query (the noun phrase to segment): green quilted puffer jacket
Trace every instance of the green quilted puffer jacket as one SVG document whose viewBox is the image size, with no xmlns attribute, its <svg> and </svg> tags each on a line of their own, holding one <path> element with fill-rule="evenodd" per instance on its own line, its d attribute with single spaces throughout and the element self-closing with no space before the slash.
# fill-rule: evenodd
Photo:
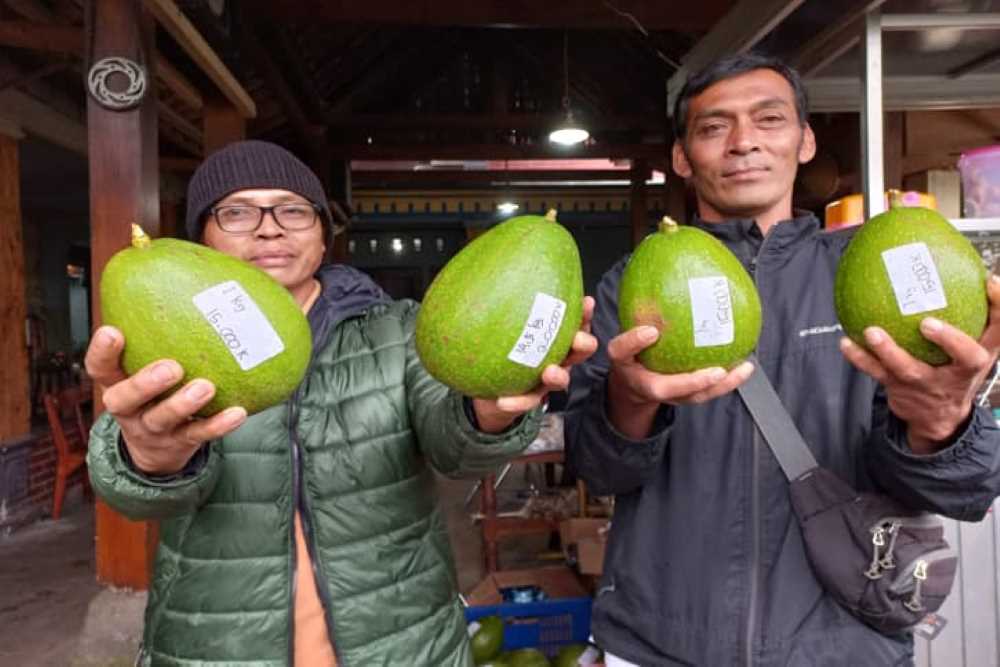
<svg viewBox="0 0 1000 667">
<path fill-rule="evenodd" d="M 409 301 L 391 302 L 365 275 L 343 266 L 328 266 L 318 274 L 324 290 L 308 315 L 315 336 L 311 369 L 290 401 L 252 416 L 237 431 L 204 447 L 181 474 L 157 479 L 142 474 L 131 465 L 114 420 L 102 415 L 92 431 L 87 464 L 95 490 L 108 504 L 132 519 L 160 519 L 160 539 L 146 613 L 141 664 L 174 667 L 200 665 L 274 667 L 293 663 L 293 585 L 296 566 L 293 517 L 299 507 L 339 667 L 370 667 L 384 665 L 467 666 L 472 664 L 445 523 L 436 505 L 433 475 L 428 464 L 447 476 L 479 475 L 521 452 L 537 434 L 541 414 L 536 410 L 500 436 L 481 433 L 470 423 L 464 399 L 429 376 L 416 357 L 413 333 L 418 305 Z"/>
</svg>

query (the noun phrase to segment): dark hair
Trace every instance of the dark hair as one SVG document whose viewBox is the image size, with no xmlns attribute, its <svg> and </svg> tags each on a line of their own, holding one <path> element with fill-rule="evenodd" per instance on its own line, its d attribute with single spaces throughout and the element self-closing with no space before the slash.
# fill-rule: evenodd
<svg viewBox="0 0 1000 667">
<path fill-rule="evenodd" d="M 688 78 L 676 99 L 673 110 L 673 127 L 676 139 L 683 141 L 686 133 L 690 100 L 717 82 L 733 78 L 757 69 L 769 69 L 775 71 L 788 81 L 794 93 L 796 108 L 800 123 L 804 126 L 808 119 L 808 103 L 806 91 L 798 72 L 777 58 L 757 53 L 746 53 L 732 56 L 713 62 L 700 71 Z"/>
</svg>

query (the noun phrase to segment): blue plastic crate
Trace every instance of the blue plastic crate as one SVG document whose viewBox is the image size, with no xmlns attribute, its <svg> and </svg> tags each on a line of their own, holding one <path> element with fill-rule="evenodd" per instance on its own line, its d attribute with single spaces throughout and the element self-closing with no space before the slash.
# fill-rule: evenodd
<svg viewBox="0 0 1000 667">
<path fill-rule="evenodd" d="M 590 635 L 591 611 L 592 599 L 586 597 L 574 598 L 552 599 L 540 602 L 486 606 L 472 606 L 464 609 L 467 623 L 492 614 L 504 620 L 504 638 L 503 651 L 523 648 L 536 648 L 552 658 L 563 645 L 574 643 L 586 643 Z"/>
</svg>

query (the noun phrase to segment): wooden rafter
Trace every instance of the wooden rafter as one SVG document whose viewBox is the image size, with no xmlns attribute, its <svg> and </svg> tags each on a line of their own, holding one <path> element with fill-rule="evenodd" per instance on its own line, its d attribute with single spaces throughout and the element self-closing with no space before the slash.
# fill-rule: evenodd
<svg viewBox="0 0 1000 667">
<path fill-rule="evenodd" d="M 358 188 L 391 187 L 395 188 L 411 186 L 420 187 L 452 183 L 486 185 L 511 182 L 540 181 L 628 181 L 630 177 L 629 170 L 589 170 L 567 171 L 520 170 L 512 171 L 480 171 L 476 170 L 462 171 L 427 170 L 423 171 L 352 171 L 352 186 Z"/>
<path fill-rule="evenodd" d="M 21 21 L 0 21 L 0 46 L 28 49 L 81 56 L 83 52 L 83 30 L 77 26 Z M 200 110 L 203 105 L 203 99 L 199 90 L 167 60 L 158 52 L 154 58 L 155 74 L 180 100 L 193 109 Z"/>
<path fill-rule="evenodd" d="M 310 147 L 315 142 L 318 128 L 311 121 L 308 114 L 278 65 L 265 49 L 260 48 L 261 40 L 256 28 L 244 17 L 239 38 L 241 53 L 248 57 L 256 71 L 262 76 L 270 91 L 277 97 L 285 116 L 291 124 L 303 146 Z"/>
<path fill-rule="evenodd" d="M 410 113 L 365 114 L 361 113 L 328 116 L 328 123 L 338 129 L 373 130 L 385 129 L 408 130 L 422 129 L 433 130 L 452 129 L 541 130 L 553 127 L 565 118 L 562 113 L 512 113 L 508 112 L 479 114 L 471 113 Z M 663 122 L 649 114 L 621 115 L 608 116 L 591 116 L 586 119 L 591 130 L 616 131 L 639 129 L 654 131 L 663 129 Z"/>
<path fill-rule="evenodd" d="M 202 36 L 172 0 L 144 0 L 144 5 L 170 35 L 215 84 L 223 95 L 244 118 L 253 118 L 256 114 L 256 105 L 245 89 Z"/>
<path fill-rule="evenodd" d="M 632 26 L 628 16 L 614 12 L 615 8 L 630 15 L 648 30 L 706 30 L 732 5 L 731 0 L 702 0 L 698 2 L 664 2 L 660 0 L 616 0 L 607 3 L 590 0 L 563 0 L 559 2 L 469 2 L 465 0 L 366 0 L 362 2 L 311 2 L 304 0 L 285 0 L 279 3 L 268 0 L 242 0 L 258 11 L 266 12 L 274 16 L 307 18 L 313 21 L 444 27 L 457 26 L 476 27 L 528 28 L 551 27 L 619 29 Z"/>
<path fill-rule="evenodd" d="M 609 144 L 598 143 L 567 149 L 547 143 L 526 145 L 490 144 L 415 144 L 401 145 L 379 144 L 331 144 L 328 151 L 331 158 L 339 158 L 363 160 L 418 160 L 441 159 L 451 160 L 569 158 L 645 158 L 658 159 L 669 155 L 669 147 L 665 144 Z"/>
</svg>

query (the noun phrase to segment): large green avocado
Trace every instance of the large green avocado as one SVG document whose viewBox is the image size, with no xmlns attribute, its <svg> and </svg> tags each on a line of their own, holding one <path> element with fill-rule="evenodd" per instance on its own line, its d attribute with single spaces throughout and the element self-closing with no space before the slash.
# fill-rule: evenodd
<svg viewBox="0 0 1000 667">
<path fill-rule="evenodd" d="M 947 322 L 977 339 L 985 328 L 989 307 L 986 291 L 987 274 L 981 258 L 970 242 L 937 212 L 926 208 L 901 206 L 893 197 L 893 207 L 862 225 L 848 245 L 839 263 L 835 281 L 835 307 L 844 332 L 859 345 L 867 346 L 863 333 L 868 326 L 880 326 L 903 348 L 915 357 L 933 365 L 946 364 L 951 358 L 939 347 L 922 336 L 919 330 L 919 323 L 928 315 Z"/>
<path fill-rule="evenodd" d="M 551 667 L 551 663 L 542 652 L 534 648 L 522 648 L 506 654 L 504 658 L 509 667 Z"/>
<path fill-rule="evenodd" d="M 581 663 L 581 659 L 589 648 L 587 644 L 582 644 L 574 643 L 561 648 L 555 657 L 552 661 L 552 667 L 578 667 Z M 584 664 L 591 664 L 598 659 L 599 652 L 595 649 L 595 654 L 593 660 L 587 660 Z"/>
<path fill-rule="evenodd" d="M 426 294 L 416 322 L 416 348 L 423 365 L 436 379 L 467 396 L 489 398 L 525 393 L 537 385 L 545 366 L 563 361 L 582 320 L 582 270 L 578 248 L 571 234 L 555 221 L 554 210 L 546 216 L 521 216 L 505 221 L 476 238 L 451 259 L 433 281 Z"/>
<path fill-rule="evenodd" d="M 267 274 L 252 265 L 202 245 L 168 238 L 151 241 L 138 226 L 133 225 L 133 245 L 115 254 L 107 264 L 101 277 L 100 297 L 103 321 L 124 332 L 123 369 L 130 375 L 157 359 L 174 359 L 184 368 L 184 376 L 178 386 L 198 377 L 212 381 L 216 387 L 215 397 L 198 413 L 206 417 L 232 406 L 242 406 L 250 415 L 285 400 L 297 387 L 305 372 L 311 353 L 311 332 L 306 319 L 289 292 Z"/>
<path fill-rule="evenodd" d="M 654 372 L 670 374 L 690 372 L 709 367 L 729 368 L 746 358 L 756 345 L 761 329 L 762 317 L 759 297 L 753 281 L 737 258 L 719 241 L 709 234 L 694 227 L 677 225 L 672 219 L 664 218 L 656 232 L 646 237 L 635 250 L 625 268 L 619 287 L 619 316 L 622 332 L 640 325 L 651 325 L 659 330 L 660 336 L 656 343 L 639 353 L 639 361 Z"/>
<path fill-rule="evenodd" d="M 500 652 L 504 637 L 504 627 L 503 620 L 498 616 L 486 616 L 476 621 L 478 626 L 470 639 L 470 646 L 475 664 L 480 665 L 491 659 L 495 658 Z"/>
</svg>

